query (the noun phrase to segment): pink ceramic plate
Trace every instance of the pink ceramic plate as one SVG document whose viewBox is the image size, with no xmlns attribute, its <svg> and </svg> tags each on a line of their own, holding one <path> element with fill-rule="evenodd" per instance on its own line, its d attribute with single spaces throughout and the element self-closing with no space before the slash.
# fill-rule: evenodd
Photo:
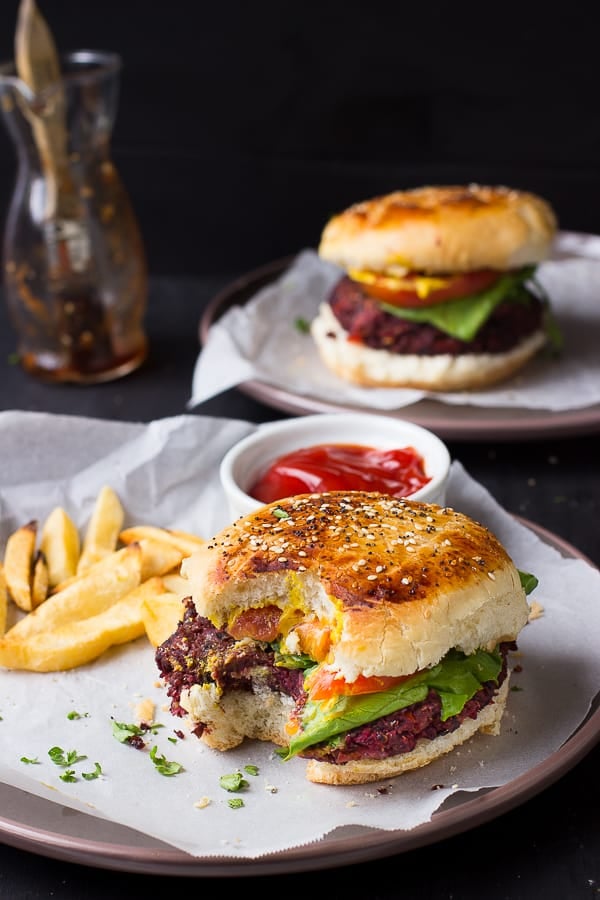
<svg viewBox="0 0 600 900">
<path fill-rule="evenodd" d="M 487 408 L 465 405 L 448 405 L 429 398 L 396 411 L 381 411 L 381 414 L 403 418 L 428 429 L 445 439 L 473 441 L 488 440 L 538 439 L 589 434 L 600 431 L 600 405 L 558 412 L 513 408 Z M 236 279 L 219 292 L 207 307 L 200 321 L 199 333 L 201 344 L 205 343 L 211 326 L 232 306 L 244 304 L 259 290 L 278 278 L 295 258 L 288 257 L 267 264 Z M 241 391 L 268 406 L 293 414 L 305 414 L 323 412 L 374 411 L 370 408 L 338 404 L 310 396 L 306 396 L 257 380 L 251 380 L 239 385 Z M 567 248 L 569 237 L 578 238 L 579 255 L 595 257 L 600 250 L 600 237 L 574 234 L 565 231 L 560 237 Z"/>
<path fill-rule="evenodd" d="M 120 871 L 204 877 L 238 877 L 248 875 L 267 875 L 324 869 L 386 857 L 437 842 L 486 822 L 512 809 L 548 787 L 569 771 L 600 741 L 600 704 L 598 696 L 590 714 L 577 730 L 555 753 L 520 777 L 502 786 L 473 794 L 455 794 L 428 822 L 409 831 L 388 832 L 358 827 L 334 833 L 315 843 L 255 860 L 193 857 L 168 845 L 127 828 L 50 802 L 0 783 L 0 838 L 4 843 L 46 856 L 95 867 Z M 566 556 L 592 563 L 571 545 L 544 529 L 524 519 L 519 520 Z"/>
</svg>

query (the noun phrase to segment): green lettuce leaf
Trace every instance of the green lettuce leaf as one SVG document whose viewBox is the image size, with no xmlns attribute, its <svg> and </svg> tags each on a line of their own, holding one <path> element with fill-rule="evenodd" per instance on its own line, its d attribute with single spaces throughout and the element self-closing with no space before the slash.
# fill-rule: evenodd
<svg viewBox="0 0 600 900">
<path fill-rule="evenodd" d="M 518 572 L 521 584 L 527 596 L 536 588 L 539 583 L 538 578 L 533 574 L 518 570 Z"/>
<path fill-rule="evenodd" d="M 469 656 L 452 649 L 437 665 L 413 676 L 394 688 L 375 693 L 352 696 L 341 696 L 332 701 L 316 701 L 308 700 L 303 711 L 302 726 L 297 735 L 292 738 L 288 747 L 277 752 L 285 761 L 310 746 L 331 739 L 344 732 L 363 725 L 425 699 L 430 689 L 435 689 L 441 699 L 443 720 L 459 713 L 485 682 L 497 680 L 502 664 L 501 655 L 480 650 Z"/>
<path fill-rule="evenodd" d="M 518 302 L 528 302 L 529 295 L 524 285 L 533 275 L 536 267 L 530 266 L 515 272 L 509 272 L 503 275 L 489 288 L 468 296 L 423 308 L 402 308 L 382 302 L 380 304 L 383 310 L 399 318 L 415 322 L 428 323 L 457 339 L 468 342 L 473 340 L 478 332 L 498 305 L 507 300 Z"/>
</svg>

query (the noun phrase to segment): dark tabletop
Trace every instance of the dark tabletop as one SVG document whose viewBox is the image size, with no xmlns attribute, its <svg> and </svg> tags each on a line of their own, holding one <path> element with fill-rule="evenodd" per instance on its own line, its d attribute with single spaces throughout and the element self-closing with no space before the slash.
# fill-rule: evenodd
<svg viewBox="0 0 600 900">
<path fill-rule="evenodd" d="M 318 871 L 243 878 L 243 884 L 256 891 L 264 889 L 290 899 L 310 896 L 355 897 L 366 895 L 372 900 L 404 897 L 491 900 L 590 898 L 600 895 L 600 778 L 600 750 L 597 746 L 570 771 L 539 794 L 493 820 L 435 844 L 369 862 Z M 239 272 L 201 278 L 156 277 L 152 278 L 147 323 L 151 354 L 142 368 L 121 380 L 95 386 L 51 386 L 33 380 L 11 361 L 16 344 L 4 306 L 0 304 L 0 408 L 66 413 L 97 418 L 145 422 L 187 412 L 193 367 L 199 350 L 198 324 L 203 309 L 216 292 Z M 523 435 L 521 440 L 448 441 L 451 453 L 508 510 L 532 520 L 572 544 L 595 564 L 600 565 L 600 508 L 600 435 L 539 440 Z M 0 844 L 0 898 L 103 898 L 109 896 L 150 896 L 159 891 L 216 891 L 243 886 L 237 878 L 228 885 L 221 879 L 139 874 L 87 867 Z M 236 388 L 190 411 L 199 415 L 245 419 L 256 423 L 284 417 L 284 412 L 261 405 Z"/>
</svg>

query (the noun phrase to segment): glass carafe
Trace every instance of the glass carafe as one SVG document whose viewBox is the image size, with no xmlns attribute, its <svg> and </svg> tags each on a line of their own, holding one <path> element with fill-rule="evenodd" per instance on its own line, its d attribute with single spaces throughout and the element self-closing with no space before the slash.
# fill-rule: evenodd
<svg viewBox="0 0 600 900">
<path fill-rule="evenodd" d="M 117 54 L 81 50 L 63 57 L 61 81 L 35 96 L 16 75 L 13 63 L 0 66 L 0 103 L 3 119 L 17 149 L 17 177 L 6 221 L 3 245 L 3 280 L 6 303 L 18 337 L 18 355 L 25 370 L 50 382 L 104 382 L 126 374 L 140 365 L 147 355 L 147 341 L 143 324 L 147 300 L 147 267 L 141 234 L 128 196 L 111 158 L 110 143 L 117 104 L 121 61 Z"/>
</svg>

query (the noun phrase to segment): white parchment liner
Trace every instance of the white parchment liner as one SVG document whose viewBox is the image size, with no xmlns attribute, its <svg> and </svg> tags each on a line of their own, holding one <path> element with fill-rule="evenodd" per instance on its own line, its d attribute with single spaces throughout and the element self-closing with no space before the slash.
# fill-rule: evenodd
<svg viewBox="0 0 600 900">
<path fill-rule="evenodd" d="M 511 379 L 484 390 L 447 393 L 392 388 L 380 389 L 355 386 L 337 377 L 324 366 L 310 335 L 299 331 L 295 324 L 297 319 L 312 320 L 341 274 L 341 270 L 320 260 L 314 250 L 303 250 L 282 276 L 261 290 L 245 305 L 232 307 L 211 327 L 207 341 L 197 360 L 192 381 L 190 408 L 225 390 L 251 380 L 257 380 L 292 393 L 343 406 L 371 407 L 375 410 L 393 410 L 409 406 L 429 396 L 444 404 L 495 408 L 563 411 L 584 408 L 600 403 L 600 306 L 597 299 L 600 286 L 600 237 L 563 231 L 557 237 L 552 258 L 538 267 L 536 277 L 545 288 L 564 339 L 564 347 L 559 357 L 553 357 L 544 351 Z"/>
<path fill-rule="evenodd" d="M 341 825 L 360 825 L 387 829 L 409 829 L 428 820 L 450 794 L 501 785 L 528 771 L 559 748 L 583 720 L 600 686 L 600 572 L 582 560 L 566 559 L 512 517 L 454 461 L 448 489 L 448 503 L 487 523 L 499 536 L 520 568 L 534 572 L 541 582 L 535 596 L 546 612 L 526 627 L 519 641 L 520 672 L 515 674 L 500 737 L 477 736 L 455 752 L 423 769 L 384 783 L 354 787 L 328 787 L 306 782 L 303 761 L 280 762 L 269 745 L 251 742 L 225 755 L 203 747 L 193 736 L 170 742 L 181 723 L 167 712 L 164 690 L 158 684 L 151 645 L 144 639 L 111 651 L 89 666 L 63 673 L 41 674 L 0 670 L 0 781 L 57 803 L 117 822 L 200 857 L 255 857 L 315 841 Z M 159 420 L 146 425 L 17 412 L 0 413 L 1 480 L 0 505 L 2 543 L 11 529 L 35 517 L 41 520 L 57 502 L 64 505 L 83 530 L 99 488 L 108 482 L 118 492 L 126 508 L 127 524 L 151 523 L 191 530 L 208 537 L 227 520 L 226 504 L 217 479 L 217 465 L 227 447 L 257 427 L 247 422 L 188 416 Z M 156 720 L 166 726 L 149 738 L 146 752 L 118 743 L 112 735 L 111 719 L 132 723 L 135 704 L 147 696 L 156 702 Z M 87 760 L 74 767 L 78 774 L 100 762 L 104 775 L 95 781 L 62 782 L 47 752 L 53 745 L 87 755 Z M 248 775 L 243 808 L 231 809 L 218 779 L 249 764 L 258 766 L 258 776 Z M 157 773 L 148 752 L 151 747 L 185 767 L 182 773 L 168 778 Z M 36 766 L 20 762 L 21 756 L 40 759 Z M 205 809 L 194 806 L 202 797 L 211 799 Z M 66 717 L 72 710 L 86 715 L 74 721 Z"/>
</svg>

